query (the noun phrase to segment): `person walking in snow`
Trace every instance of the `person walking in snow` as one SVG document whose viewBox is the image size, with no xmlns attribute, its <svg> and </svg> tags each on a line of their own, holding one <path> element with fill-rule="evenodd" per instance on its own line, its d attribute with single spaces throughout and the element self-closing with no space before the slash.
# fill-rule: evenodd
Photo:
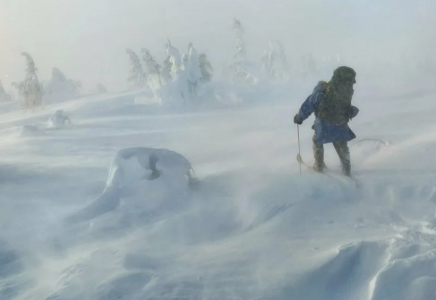
<svg viewBox="0 0 436 300">
<path fill-rule="evenodd" d="M 321 172 L 325 169 L 323 144 L 332 143 L 340 159 L 343 174 L 350 177 L 351 173 L 350 151 L 347 142 L 354 139 L 356 136 L 348 126 L 348 122 L 357 115 L 359 111 L 357 107 L 350 105 L 354 91 L 353 86 L 356 82 L 356 72 L 351 68 L 343 66 L 336 69 L 331 80 L 328 84 L 322 81 L 318 83 L 313 92 L 302 105 L 298 113 L 294 118 L 294 123 L 300 125 L 314 112 L 316 118 L 313 127 L 315 131 L 313 138 L 313 147 L 315 162 L 314 167 L 315 171 Z"/>
</svg>

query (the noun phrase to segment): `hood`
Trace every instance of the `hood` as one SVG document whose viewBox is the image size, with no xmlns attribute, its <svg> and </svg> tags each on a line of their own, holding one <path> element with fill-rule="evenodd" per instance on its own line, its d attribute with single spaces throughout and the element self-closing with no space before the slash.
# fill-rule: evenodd
<svg viewBox="0 0 436 300">
<path fill-rule="evenodd" d="M 315 87 L 313 91 L 314 93 L 317 92 L 324 92 L 324 94 L 327 90 L 328 85 L 327 82 L 323 81 L 319 81 Z"/>
</svg>

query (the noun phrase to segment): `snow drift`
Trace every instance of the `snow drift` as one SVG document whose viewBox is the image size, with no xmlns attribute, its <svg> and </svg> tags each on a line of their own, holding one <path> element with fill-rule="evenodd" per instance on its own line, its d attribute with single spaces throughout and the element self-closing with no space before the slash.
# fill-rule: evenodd
<svg viewBox="0 0 436 300">
<path fill-rule="evenodd" d="M 89 220 L 117 208 L 122 198 L 131 206 L 133 202 L 138 203 L 144 210 L 152 210 L 162 206 L 164 202 L 173 201 L 172 205 L 177 205 L 177 199 L 179 194 L 185 192 L 193 182 L 192 166 L 186 158 L 172 150 L 135 147 L 137 148 L 128 148 L 120 150 L 112 161 L 105 189 L 100 197 L 79 212 L 69 218 L 70 221 L 82 221 Z"/>
</svg>

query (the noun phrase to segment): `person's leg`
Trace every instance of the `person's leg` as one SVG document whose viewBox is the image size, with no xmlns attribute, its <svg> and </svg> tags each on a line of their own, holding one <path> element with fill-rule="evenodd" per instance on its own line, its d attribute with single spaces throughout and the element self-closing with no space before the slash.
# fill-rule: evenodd
<svg viewBox="0 0 436 300">
<path fill-rule="evenodd" d="M 314 169 L 319 172 L 322 172 L 324 168 L 325 164 L 324 163 L 324 148 L 322 144 L 321 145 L 317 144 L 316 139 L 316 134 L 314 134 L 313 139 L 313 151 L 315 160 Z"/>
<path fill-rule="evenodd" d="M 340 159 L 342 167 L 342 170 L 343 174 L 350 177 L 351 175 L 351 170 L 350 153 L 348 145 L 346 141 L 335 141 L 337 142 L 333 142 L 334 147 Z"/>
</svg>

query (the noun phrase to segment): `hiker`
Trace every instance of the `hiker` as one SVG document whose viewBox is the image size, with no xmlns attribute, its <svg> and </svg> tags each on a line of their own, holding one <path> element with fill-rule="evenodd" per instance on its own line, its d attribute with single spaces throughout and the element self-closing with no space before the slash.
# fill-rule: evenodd
<svg viewBox="0 0 436 300">
<path fill-rule="evenodd" d="M 328 84 L 326 82 L 320 81 L 314 89 L 313 93 L 306 100 L 301 107 L 298 114 L 294 118 L 294 123 L 301 125 L 314 111 L 316 119 L 312 127 L 315 131 L 313 138 L 313 148 L 315 160 L 314 170 L 321 173 L 325 167 L 324 158 L 324 144 L 332 143 L 340 159 L 342 168 L 342 173 L 347 176 L 351 177 L 351 168 L 349 147 L 346 143 L 356 137 L 349 127 L 348 122 L 357 115 L 359 111 L 357 107 L 350 105 L 354 91 L 353 86 L 356 82 L 356 72 L 351 68 L 343 66 L 336 69 L 331 80 Z"/>
</svg>

